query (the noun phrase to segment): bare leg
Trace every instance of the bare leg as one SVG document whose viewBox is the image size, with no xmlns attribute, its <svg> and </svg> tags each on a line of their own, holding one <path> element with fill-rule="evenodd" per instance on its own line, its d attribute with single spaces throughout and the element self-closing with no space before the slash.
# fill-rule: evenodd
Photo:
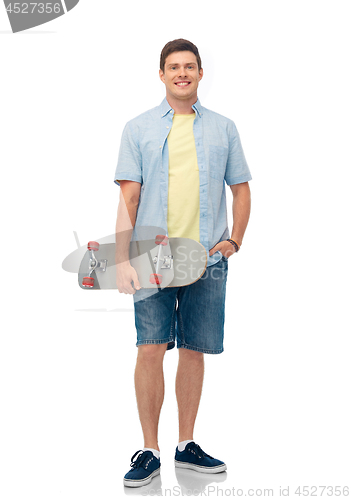
<svg viewBox="0 0 351 500">
<path fill-rule="evenodd" d="M 144 437 L 144 447 L 155 449 L 159 451 L 158 442 L 158 426 L 160 413 L 163 402 L 164 396 L 163 358 L 167 348 L 167 343 L 163 344 L 148 344 L 139 346 L 137 360 L 135 370 L 135 388 L 140 421 Z"/>
<path fill-rule="evenodd" d="M 179 420 L 179 442 L 193 438 L 193 433 L 195 421 L 197 414 L 202 390 L 204 374 L 204 358 L 203 353 L 183 348 L 179 348 L 179 357 L 178 368 L 176 378 L 176 395 L 178 404 Z"/>
</svg>

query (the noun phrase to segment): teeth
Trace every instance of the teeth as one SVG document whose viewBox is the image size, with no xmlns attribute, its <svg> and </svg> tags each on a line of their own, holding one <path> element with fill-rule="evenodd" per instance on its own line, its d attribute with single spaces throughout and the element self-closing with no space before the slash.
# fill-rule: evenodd
<svg viewBox="0 0 351 500">
<path fill-rule="evenodd" d="M 184 86 L 189 84 L 189 82 L 184 82 L 186 83 L 177 83 L 176 85 L 180 86 Z"/>
</svg>

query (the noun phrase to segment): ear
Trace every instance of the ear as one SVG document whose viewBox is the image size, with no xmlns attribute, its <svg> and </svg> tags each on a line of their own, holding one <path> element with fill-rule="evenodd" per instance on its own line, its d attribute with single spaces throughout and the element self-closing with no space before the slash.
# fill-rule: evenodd
<svg viewBox="0 0 351 500">
<path fill-rule="evenodd" d="M 203 75 L 203 68 L 201 68 L 199 72 L 199 81 L 202 79 Z"/>
<path fill-rule="evenodd" d="M 160 69 L 159 71 L 159 75 L 162 82 L 165 83 L 165 80 L 163 71 Z"/>
</svg>

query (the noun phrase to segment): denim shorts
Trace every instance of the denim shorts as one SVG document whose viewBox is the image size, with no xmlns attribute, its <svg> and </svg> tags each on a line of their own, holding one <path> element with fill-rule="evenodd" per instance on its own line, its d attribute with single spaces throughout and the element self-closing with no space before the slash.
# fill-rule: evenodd
<svg viewBox="0 0 351 500">
<path fill-rule="evenodd" d="M 134 293 L 135 324 L 137 332 L 137 341 L 136 345 L 168 343 L 167 350 L 174 348 L 177 340 L 177 348 L 184 348 L 211 354 L 218 354 L 223 352 L 223 346 L 225 311 L 225 299 L 228 268 L 228 259 L 223 256 L 220 261 L 213 265 L 208 267 L 202 277 L 194 283 L 188 286 L 163 288 L 158 290 L 142 289 Z"/>
</svg>

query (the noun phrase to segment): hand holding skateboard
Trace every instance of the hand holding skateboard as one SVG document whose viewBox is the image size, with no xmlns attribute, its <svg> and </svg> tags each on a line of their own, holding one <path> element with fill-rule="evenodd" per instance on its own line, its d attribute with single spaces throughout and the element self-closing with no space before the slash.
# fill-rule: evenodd
<svg viewBox="0 0 351 500">
<path fill-rule="evenodd" d="M 117 288 L 120 293 L 130 294 L 134 294 L 137 290 L 141 289 L 136 270 L 132 267 L 129 261 L 127 261 L 116 265 L 116 282 Z M 132 281 L 134 285 L 133 288 Z"/>
</svg>

